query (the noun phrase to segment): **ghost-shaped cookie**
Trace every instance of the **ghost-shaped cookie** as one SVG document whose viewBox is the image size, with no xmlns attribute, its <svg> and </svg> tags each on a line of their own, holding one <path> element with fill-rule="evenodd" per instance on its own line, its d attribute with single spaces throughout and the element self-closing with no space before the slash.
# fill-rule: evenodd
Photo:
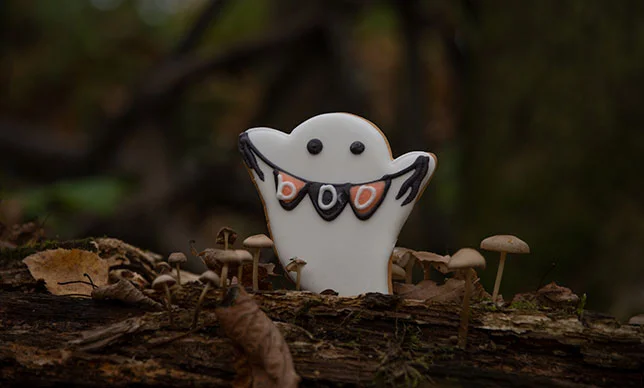
<svg viewBox="0 0 644 388">
<path fill-rule="evenodd" d="M 270 128 L 251 128 L 239 136 L 239 147 L 246 165 L 262 199 L 270 232 L 274 241 L 274 247 L 283 267 L 295 256 L 308 262 L 302 271 L 301 288 L 315 292 L 332 289 L 345 296 L 371 292 L 388 293 L 388 261 L 402 227 L 413 207 L 431 178 L 436 166 L 436 159 L 433 154 L 424 152 L 409 152 L 393 160 L 386 137 L 374 124 L 360 117 L 345 113 L 329 113 L 316 116 L 300 124 L 289 134 Z"/>
</svg>

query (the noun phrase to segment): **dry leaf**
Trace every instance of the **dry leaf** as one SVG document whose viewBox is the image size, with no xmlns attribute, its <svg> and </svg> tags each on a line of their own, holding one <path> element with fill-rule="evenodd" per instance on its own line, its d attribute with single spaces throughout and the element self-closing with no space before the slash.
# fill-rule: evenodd
<svg viewBox="0 0 644 388">
<path fill-rule="evenodd" d="M 415 285 L 398 283 L 394 283 L 394 293 L 406 299 L 427 300 L 437 302 L 461 302 L 464 294 L 465 281 L 460 279 L 450 278 L 442 285 L 437 285 L 434 281 L 428 280 L 424 280 Z M 475 282 L 472 294 L 472 299 L 480 299 L 484 297 L 489 296 L 482 287 L 479 282 Z"/>
<path fill-rule="evenodd" d="M 38 280 L 40 279 L 44 280 L 48 291 L 55 295 L 77 294 L 82 295 L 91 296 L 92 288 L 89 284 L 75 283 L 65 285 L 57 284 L 61 282 L 88 281 L 84 274 L 88 274 L 96 286 L 102 286 L 108 284 L 108 264 L 95 253 L 87 251 L 75 249 L 70 250 L 64 249 L 55 249 L 38 252 L 23 259 L 34 279 Z"/>
<path fill-rule="evenodd" d="M 163 310 L 163 305 L 150 298 L 145 295 L 130 281 L 122 278 L 118 283 L 105 286 L 98 287 L 93 290 L 91 294 L 92 298 L 96 300 L 117 300 L 128 304 L 141 306 L 159 310 Z"/>
<path fill-rule="evenodd" d="M 218 307 L 215 312 L 222 328 L 226 334 L 242 351 L 250 367 L 252 378 L 252 387 L 280 388 L 297 387 L 300 379 L 295 371 L 291 354 L 288 346 L 279 330 L 254 301 L 242 288 L 235 286 L 229 289 L 222 303 L 223 307 Z M 241 359 L 236 363 L 241 367 L 246 364 Z M 245 380 L 246 376 L 239 376 L 238 382 L 240 383 Z"/>
</svg>

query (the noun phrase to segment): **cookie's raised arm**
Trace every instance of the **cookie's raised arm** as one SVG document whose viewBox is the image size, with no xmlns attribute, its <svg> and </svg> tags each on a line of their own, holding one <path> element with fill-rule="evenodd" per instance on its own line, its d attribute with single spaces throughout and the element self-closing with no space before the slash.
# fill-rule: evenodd
<svg viewBox="0 0 644 388">
<path fill-rule="evenodd" d="M 422 191 L 429 181 L 435 170 L 437 162 L 434 154 L 423 152 L 410 152 L 399 157 L 392 161 L 392 168 L 393 172 L 382 178 L 389 179 L 394 179 L 408 175 L 401 187 L 396 195 L 396 201 L 407 195 L 401 206 L 404 206 L 414 201 Z"/>
</svg>

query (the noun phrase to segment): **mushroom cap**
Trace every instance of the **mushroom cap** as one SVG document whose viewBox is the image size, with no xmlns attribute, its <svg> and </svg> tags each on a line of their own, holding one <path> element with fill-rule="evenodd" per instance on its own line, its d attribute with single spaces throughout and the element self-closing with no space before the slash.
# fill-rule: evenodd
<svg viewBox="0 0 644 388">
<path fill-rule="evenodd" d="M 392 252 L 393 262 L 403 267 L 405 267 L 411 256 L 410 253 L 412 254 L 416 252 L 411 249 L 402 247 L 394 247 L 393 251 Z"/>
<path fill-rule="evenodd" d="M 208 270 L 203 273 L 199 276 L 199 280 L 203 283 L 209 283 L 213 286 L 217 287 L 220 283 L 220 278 L 214 271 Z"/>
<path fill-rule="evenodd" d="M 520 254 L 530 253 L 530 249 L 527 243 L 515 236 L 511 235 L 495 235 L 482 240 L 479 248 L 489 251 L 502 252 Z"/>
<path fill-rule="evenodd" d="M 161 262 L 156 263 L 155 266 L 156 269 L 159 274 L 164 274 L 172 271 L 172 267 L 166 262 L 161 261 Z"/>
<path fill-rule="evenodd" d="M 155 289 L 163 289 L 164 286 L 171 287 L 176 284 L 176 279 L 173 277 L 167 274 L 163 274 L 155 278 L 152 284 L 152 288 Z"/>
<path fill-rule="evenodd" d="M 253 257 L 251 253 L 246 250 L 240 249 L 238 250 L 234 250 L 238 257 L 240 262 L 248 262 L 253 261 Z"/>
<path fill-rule="evenodd" d="M 462 248 L 454 254 L 448 264 L 449 269 L 479 268 L 485 268 L 486 262 L 483 256 L 479 252 L 474 249 L 468 248 Z"/>
<path fill-rule="evenodd" d="M 259 234 L 247 237 L 243 242 L 244 247 L 251 248 L 269 248 L 273 246 L 273 241 L 269 237 L 264 234 Z"/>
<path fill-rule="evenodd" d="M 450 272 L 449 265 L 450 259 L 451 261 L 451 257 L 450 255 L 446 255 L 442 257 L 444 257 L 446 261 L 444 262 L 431 262 L 431 265 L 437 270 L 443 274 L 448 274 L 446 273 Z"/>
<path fill-rule="evenodd" d="M 292 272 L 290 271 L 295 271 L 297 267 L 301 267 L 306 266 L 307 262 L 299 258 L 295 257 L 296 258 L 292 258 L 290 262 L 285 268 L 287 271 Z"/>
<path fill-rule="evenodd" d="M 227 226 L 223 226 L 218 232 L 216 238 L 216 243 L 219 244 L 224 244 L 224 232 L 228 232 L 229 236 L 228 237 L 228 243 L 233 245 L 237 238 L 237 232 L 235 231 L 231 228 Z"/>
<path fill-rule="evenodd" d="M 392 279 L 399 280 L 404 280 L 406 275 L 406 273 L 404 269 L 400 266 L 396 264 L 392 264 Z"/>
<path fill-rule="evenodd" d="M 438 263 L 448 263 L 450 259 L 450 255 L 444 256 L 431 252 L 421 251 L 417 251 L 412 254 L 415 258 L 421 262 Z"/>
<path fill-rule="evenodd" d="M 217 260 L 223 263 L 238 263 L 242 261 L 242 260 L 237 250 L 221 250 L 221 253 L 219 253 Z"/>
<path fill-rule="evenodd" d="M 203 251 L 198 254 L 198 255 L 209 269 L 212 270 L 217 268 L 217 262 L 221 261 L 220 259 L 225 251 L 221 249 L 212 248 L 208 248 Z"/>
<path fill-rule="evenodd" d="M 173 264 L 179 263 L 182 264 L 188 262 L 187 257 L 184 253 L 180 252 L 175 252 L 170 254 L 168 259 L 168 263 Z"/>
</svg>

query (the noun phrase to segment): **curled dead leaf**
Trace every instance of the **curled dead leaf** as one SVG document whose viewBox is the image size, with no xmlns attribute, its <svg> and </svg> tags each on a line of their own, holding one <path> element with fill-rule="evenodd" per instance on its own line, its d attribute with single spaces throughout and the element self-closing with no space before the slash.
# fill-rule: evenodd
<svg viewBox="0 0 644 388">
<path fill-rule="evenodd" d="M 85 278 L 86 273 L 96 286 L 103 286 L 108 284 L 108 263 L 93 252 L 75 249 L 70 250 L 64 249 L 57 249 L 38 252 L 27 257 L 23 261 L 27 266 L 31 275 L 37 280 L 44 279 L 47 290 L 55 295 L 64 295 L 71 294 L 91 296 L 92 288 L 89 284 L 77 283 Z M 58 283 L 76 282 L 69 284 L 60 284 Z"/>
<path fill-rule="evenodd" d="M 290 350 L 279 330 L 254 301 L 242 288 L 235 286 L 228 290 L 221 307 L 216 308 L 215 313 L 225 334 L 240 348 L 250 367 L 252 379 L 251 387 L 284 388 L 297 387 L 300 379 L 295 371 Z M 239 367 L 247 364 L 237 359 Z"/>
<path fill-rule="evenodd" d="M 117 300 L 128 304 L 137 305 L 158 310 L 163 310 L 163 305 L 143 294 L 139 289 L 135 287 L 131 281 L 125 279 L 121 279 L 115 284 L 108 285 L 95 288 L 91 293 L 91 297 L 96 300 Z"/>
</svg>

